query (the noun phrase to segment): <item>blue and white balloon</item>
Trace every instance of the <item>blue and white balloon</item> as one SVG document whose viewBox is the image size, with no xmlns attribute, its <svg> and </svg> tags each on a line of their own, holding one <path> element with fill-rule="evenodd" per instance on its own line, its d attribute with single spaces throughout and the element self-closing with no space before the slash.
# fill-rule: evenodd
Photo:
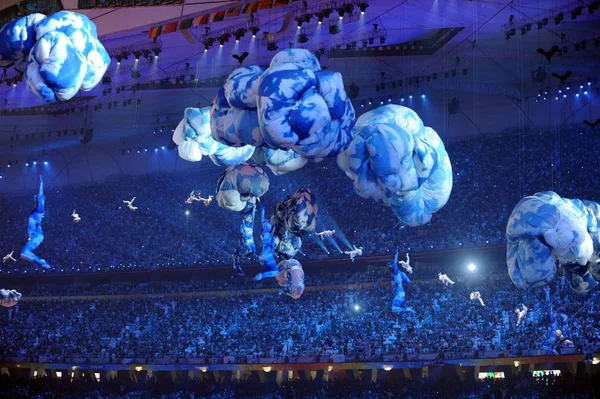
<svg viewBox="0 0 600 399">
<path fill-rule="evenodd" d="M 586 293 L 598 284 L 598 261 L 600 253 L 599 224 L 599 205 L 595 202 L 561 198 L 558 194 L 548 191 L 525 197 L 516 205 L 509 218 L 506 231 L 507 237 L 507 262 L 509 275 L 515 285 L 520 288 L 538 287 L 548 283 L 556 276 L 557 264 L 565 271 L 570 288 L 577 293 Z"/>
<path fill-rule="evenodd" d="M 35 26 L 47 16 L 42 14 L 36 13 L 12 21 L 3 26 L 0 32 L 0 68 L 8 68 L 13 67 L 19 72 L 23 73 L 27 65 L 29 54 L 36 41 L 36 37 Z"/>
<path fill-rule="evenodd" d="M 360 196 L 378 201 L 391 208 L 395 215 L 403 222 L 411 226 L 419 226 L 427 223 L 432 219 L 432 214 L 440 210 L 448 201 L 452 188 L 452 167 L 443 143 L 439 136 L 433 129 L 424 126 L 418 115 L 410 108 L 389 104 L 368 112 L 359 117 L 353 130 L 354 138 L 348 149 L 341 153 L 337 159 L 339 167 L 353 180 L 355 190 Z"/>
<path fill-rule="evenodd" d="M 270 184 L 268 176 L 260 166 L 247 163 L 228 167 L 226 171 L 221 177 L 218 184 L 216 197 L 219 207 L 229 210 L 239 212 L 247 212 L 255 207 L 257 200 L 267 192 Z"/>
</svg>

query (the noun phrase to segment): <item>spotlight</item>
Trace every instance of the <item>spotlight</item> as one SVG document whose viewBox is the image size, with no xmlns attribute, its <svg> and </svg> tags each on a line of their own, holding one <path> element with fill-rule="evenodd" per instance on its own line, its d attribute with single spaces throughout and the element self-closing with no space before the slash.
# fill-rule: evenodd
<svg viewBox="0 0 600 399">
<path fill-rule="evenodd" d="M 155 56 L 153 57 L 158 58 L 162 50 L 159 48 L 155 48 L 153 49 L 154 55 Z"/>
<path fill-rule="evenodd" d="M 255 38 L 257 34 L 260 30 L 260 28 L 258 27 L 252 27 L 249 29 L 252 34 L 252 37 Z"/>
<path fill-rule="evenodd" d="M 140 57 L 141 57 L 141 52 L 134 52 L 135 60 L 137 62 L 138 62 Z"/>
<path fill-rule="evenodd" d="M 164 150 L 165 150 L 165 146 L 162 146 L 161 149 Z"/>
<path fill-rule="evenodd" d="M 421 97 L 423 99 L 426 97 L 425 94 L 422 94 Z"/>
<path fill-rule="evenodd" d="M 44 165 L 47 166 L 48 165 L 48 161 L 44 161 Z"/>
<path fill-rule="evenodd" d="M 585 95 L 589 94 L 588 93 L 587 89 L 586 92 L 585 90 L 583 94 Z"/>
<path fill-rule="evenodd" d="M 388 97 L 388 102 L 392 102 L 392 97 L 390 94 Z"/>
<path fill-rule="evenodd" d="M 372 99 L 369 99 L 368 102 L 369 105 L 372 105 Z"/>
<path fill-rule="evenodd" d="M 366 10 L 369 6 L 369 4 L 365 2 L 362 2 L 358 4 L 358 6 L 360 10 L 362 15 L 364 15 Z"/>
<path fill-rule="evenodd" d="M 320 13 L 318 13 L 317 16 L 318 20 L 318 24 L 321 25 L 323 21 L 323 15 Z"/>
<path fill-rule="evenodd" d="M 344 15 L 345 13 L 345 9 L 342 7 L 341 7 L 336 10 L 337 11 L 339 15 L 339 19 L 342 20 L 343 20 Z"/>
<path fill-rule="evenodd" d="M 385 44 L 386 40 L 385 36 L 381 36 L 380 39 L 380 44 Z"/>
<path fill-rule="evenodd" d="M 542 20 L 542 24 L 545 26 L 548 25 L 549 21 L 547 17 Z"/>
<path fill-rule="evenodd" d="M 117 64 L 117 65 L 121 65 L 120 64 L 123 58 L 120 54 L 119 56 L 116 56 Z"/>
<path fill-rule="evenodd" d="M 29 167 L 29 163 L 27 161 L 26 166 Z"/>
<path fill-rule="evenodd" d="M 412 99 L 412 94 L 410 94 L 409 97 L 409 99 Z"/>
<path fill-rule="evenodd" d="M 236 41 L 237 42 L 239 42 L 241 38 L 243 38 L 244 37 L 247 30 L 243 28 L 241 28 L 237 30 L 236 31 L 234 34 Z"/>
<path fill-rule="evenodd" d="M 298 17 L 297 19 L 296 17 L 297 25 L 297 29 L 301 29 L 302 27 L 302 23 L 303 25 L 304 19 L 302 17 Z"/>
<path fill-rule="evenodd" d="M 579 93 L 578 94 L 577 92 L 576 97 L 579 97 Z"/>
<path fill-rule="evenodd" d="M 540 30 L 543 28 L 543 22 L 539 21 L 537 23 L 537 29 Z"/>
<path fill-rule="evenodd" d="M 562 21 L 564 17 L 564 14 L 562 13 L 560 13 L 556 15 L 554 19 L 555 25 L 559 25 Z"/>
<path fill-rule="evenodd" d="M 356 311 L 359 311 L 360 309 L 360 307 L 357 303 L 354 307 L 355 312 Z"/>
<path fill-rule="evenodd" d="M 468 265 L 468 269 L 471 271 L 474 271 L 476 269 L 476 265 L 472 263 Z"/>
<path fill-rule="evenodd" d="M 33 161 L 33 165 L 37 165 L 37 161 Z"/>
</svg>

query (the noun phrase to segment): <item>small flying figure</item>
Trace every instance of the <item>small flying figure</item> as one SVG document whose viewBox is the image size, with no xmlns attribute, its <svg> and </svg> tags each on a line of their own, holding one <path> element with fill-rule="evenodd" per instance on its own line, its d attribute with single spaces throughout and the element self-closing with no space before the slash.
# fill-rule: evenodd
<svg viewBox="0 0 600 399">
<path fill-rule="evenodd" d="M 526 315 L 528 312 L 528 308 L 523 304 L 521 304 L 522 309 L 517 308 L 516 307 L 515 312 L 517 315 L 518 319 L 516 324 L 517 328 L 520 324 L 522 320 Z"/>
<path fill-rule="evenodd" d="M 481 297 L 481 294 L 477 291 L 473 292 L 471 292 L 470 297 L 471 300 L 479 300 L 479 301 L 482 306 L 486 306 L 485 305 Z"/>
<path fill-rule="evenodd" d="M 315 234 L 318 236 L 323 240 L 326 237 L 333 237 L 335 234 L 335 230 L 325 230 L 323 231 Z"/>
<path fill-rule="evenodd" d="M 451 285 L 455 284 L 446 274 L 438 273 L 438 277 L 439 281 L 443 283 L 447 288 L 449 284 Z"/>
<path fill-rule="evenodd" d="M 134 211 L 138 209 L 138 207 L 133 206 L 133 202 L 135 201 L 136 197 L 134 197 L 129 201 L 123 200 L 122 202 L 126 204 L 128 209 L 132 211 Z"/>
<path fill-rule="evenodd" d="M 13 250 L 11 253 L 7 255 L 2 258 L 3 263 L 5 263 L 9 260 L 13 260 L 11 261 L 16 262 L 16 259 L 12 256 L 14 252 Z"/>
<path fill-rule="evenodd" d="M 363 249 L 364 248 L 360 247 L 353 246 L 354 249 L 350 251 L 346 251 L 344 252 L 345 254 L 350 256 L 351 261 L 354 262 L 356 256 L 362 256 L 363 254 Z"/>
<path fill-rule="evenodd" d="M 198 195 L 197 197 L 195 192 L 196 191 L 192 191 L 188 197 L 185 202 L 187 204 L 192 204 L 196 201 L 201 202 L 207 207 L 212 203 L 213 199 L 213 195 L 209 195 L 208 198 L 204 198 L 200 197 L 200 193 L 197 194 Z"/>
<path fill-rule="evenodd" d="M 408 252 L 406 255 L 406 261 L 399 261 L 398 263 L 407 273 L 412 274 L 413 269 L 412 268 L 410 265 L 410 261 L 409 254 Z"/>
<path fill-rule="evenodd" d="M 77 214 L 75 210 L 74 210 L 71 216 L 73 217 L 74 224 L 75 223 L 79 223 L 81 220 L 80 216 Z"/>
</svg>

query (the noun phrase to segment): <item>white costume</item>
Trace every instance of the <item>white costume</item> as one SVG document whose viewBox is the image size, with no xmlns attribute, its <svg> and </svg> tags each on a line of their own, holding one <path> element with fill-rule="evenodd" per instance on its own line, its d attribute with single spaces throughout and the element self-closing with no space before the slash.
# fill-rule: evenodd
<svg viewBox="0 0 600 399">
<path fill-rule="evenodd" d="M 413 271 L 411 265 L 410 267 L 410 262 L 409 253 L 407 253 L 406 256 L 406 261 L 399 261 L 398 263 L 407 273 L 411 274 L 412 272 Z"/>
<path fill-rule="evenodd" d="M 213 199 L 213 195 L 209 195 L 208 198 L 203 198 L 199 196 L 196 196 L 195 191 L 192 191 L 189 196 L 187 200 L 184 202 L 187 204 L 191 204 L 196 201 L 203 202 L 206 208 L 207 207 L 211 204 Z M 197 194 L 200 195 L 200 193 Z"/>
<path fill-rule="evenodd" d="M 517 313 L 518 319 L 516 324 L 517 328 L 520 324 L 522 320 L 526 315 L 528 311 L 528 308 L 523 304 L 521 304 L 522 308 L 522 309 L 517 308 L 515 310 L 516 315 Z"/>
<path fill-rule="evenodd" d="M 322 240 L 326 237 L 330 237 L 334 236 L 335 232 L 335 230 L 325 230 L 323 231 L 315 234 L 318 235 Z"/>
<path fill-rule="evenodd" d="M 122 202 L 126 204 L 128 209 L 132 211 L 134 211 L 138 209 L 137 207 L 133 206 L 133 202 L 135 201 L 136 197 L 133 197 L 132 200 L 128 201 L 124 200 Z"/>
<path fill-rule="evenodd" d="M 16 262 L 16 259 L 12 256 L 14 252 L 13 250 L 11 253 L 7 255 L 2 258 L 3 263 L 7 262 L 9 260 L 13 260 L 11 261 Z"/>
<path fill-rule="evenodd" d="M 470 293 L 470 299 L 473 300 L 479 300 L 479 301 L 482 306 L 486 306 L 485 305 L 481 297 L 481 294 L 477 291 Z"/>
<path fill-rule="evenodd" d="M 438 277 L 439 281 L 443 283 L 447 288 L 449 284 L 452 285 L 456 283 L 451 280 L 450 280 L 446 274 L 438 273 Z"/>
<path fill-rule="evenodd" d="M 353 246 L 354 249 L 351 251 L 345 251 L 344 253 L 350 256 L 351 261 L 354 262 L 355 257 L 358 256 L 362 256 L 363 252 L 363 248 L 361 247 L 359 247 Z"/>
<path fill-rule="evenodd" d="M 71 216 L 73 217 L 73 218 L 74 223 L 78 223 L 82 220 L 81 219 L 78 214 L 77 214 L 75 210 L 74 210 Z"/>
</svg>

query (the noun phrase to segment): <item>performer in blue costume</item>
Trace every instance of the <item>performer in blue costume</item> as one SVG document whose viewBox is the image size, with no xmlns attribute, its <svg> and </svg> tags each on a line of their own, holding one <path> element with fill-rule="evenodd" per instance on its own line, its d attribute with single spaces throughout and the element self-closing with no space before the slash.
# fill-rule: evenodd
<svg viewBox="0 0 600 399">
<path fill-rule="evenodd" d="M 241 257 L 239 249 L 236 249 L 232 255 L 233 259 L 233 266 L 236 272 L 235 274 L 231 276 L 231 278 L 242 277 L 245 275 L 243 270 L 241 267 Z"/>
<path fill-rule="evenodd" d="M 40 184 L 38 194 L 34 196 L 34 207 L 29 217 L 28 224 L 28 240 L 21 252 L 21 258 L 28 261 L 33 262 L 42 267 L 48 269 L 52 268 L 45 260 L 40 258 L 32 252 L 37 249 L 44 239 L 42 228 L 42 220 L 44 216 L 45 208 L 45 197 L 43 193 L 43 179 L 40 174 L 39 179 Z"/>
<path fill-rule="evenodd" d="M 259 260 L 265 271 L 257 274 L 254 278 L 255 282 L 266 278 L 272 278 L 276 277 L 279 271 L 277 265 L 274 255 L 274 238 L 272 234 L 272 223 L 265 216 L 264 206 L 261 210 L 262 228 L 261 241 L 262 239 L 262 248 Z"/>
<path fill-rule="evenodd" d="M 560 348 L 566 346 L 573 345 L 573 342 L 568 339 L 559 328 L 559 321 L 562 322 L 563 328 L 567 326 L 568 321 L 568 317 L 563 314 L 559 320 L 553 310 L 552 306 L 550 306 L 550 325 L 548 335 L 546 339 L 542 343 L 541 347 L 545 350 L 554 354 L 555 355 L 559 355 Z"/>
<path fill-rule="evenodd" d="M 243 217 L 242 224 L 240 228 L 240 232 L 242 236 L 242 256 L 250 256 L 256 252 L 256 247 L 253 235 L 254 221 L 256 209 L 253 205 L 251 212 L 246 213 Z"/>
<path fill-rule="evenodd" d="M 405 299 L 406 295 L 403 287 L 403 283 L 410 284 L 412 283 L 406 274 L 398 268 L 399 261 L 398 260 L 398 252 L 397 250 L 393 262 L 389 262 L 388 265 L 393 268 L 393 284 L 395 284 L 395 295 L 392 304 L 391 310 L 395 313 L 404 313 L 406 312 L 416 314 L 414 310 L 409 307 L 405 308 L 401 306 Z M 403 261 L 401 263 L 404 269 L 411 273 L 412 269 L 408 263 Z"/>
</svg>

